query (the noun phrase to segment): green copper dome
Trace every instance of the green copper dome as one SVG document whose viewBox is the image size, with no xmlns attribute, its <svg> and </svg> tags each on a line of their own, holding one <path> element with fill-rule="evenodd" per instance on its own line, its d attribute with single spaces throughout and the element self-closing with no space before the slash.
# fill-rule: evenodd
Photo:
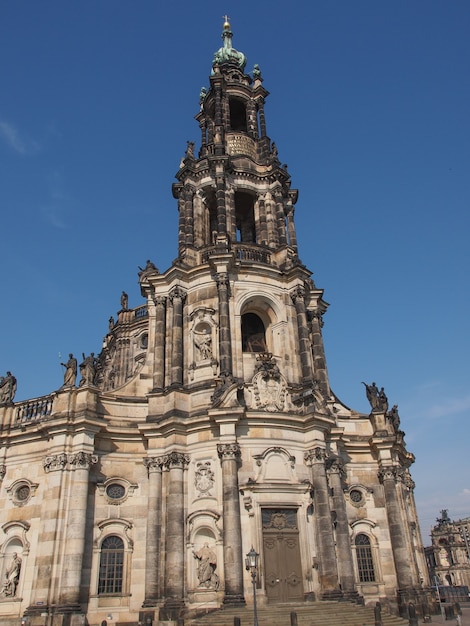
<svg viewBox="0 0 470 626">
<path fill-rule="evenodd" d="M 235 64 L 239 69 L 244 70 L 246 63 L 246 58 L 244 54 L 236 50 L 232 46 L 232 38 L 233 34 L 230 29 L 230 24 L 227 17 L 226 18 L 223 27 L 222 40 L 223 38 L 223 46 L 214 55 L 212 65 L 213 67 L 227 63 Z"/>
</svg>

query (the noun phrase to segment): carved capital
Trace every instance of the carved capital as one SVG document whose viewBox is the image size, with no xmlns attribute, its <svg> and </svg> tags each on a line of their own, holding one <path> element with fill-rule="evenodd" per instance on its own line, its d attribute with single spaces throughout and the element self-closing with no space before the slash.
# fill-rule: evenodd
<svg viewBox="0 0 470 626">
<path fill-rule="evenodd" d="M 235 443 L 221 444 L 217 444 L 217 449 L 218 455 L 221 460 L 235 460 L 241 457 L 241 451 L 240 447 L 238 443 L 234 442 Z"/>
<path fill-rule="evenodd" d="M 186 298 L 186 293 L 181 287 L 177 286 L 175 286 L 170 292 L 168 297 L 169 301 L 173 304 L 175 303 L 175 300 L 179 300 L 183 304 Z"/>
<path fill-rule="evenodd" d="M 326 459 L 326 453 L 325 449 L 318 447 L 312 449 L 305 452 L 304 455 L 304 460 L 308 466 L 315 464 L 324 464 Z"/>
<path fill-rule="evenodd" d="M 67 464 L 67 455 L 64 453 L 54 455 L 50 455 L 45 458 L 43 462 L 43 467 L 46 473 L 51 471 L 64 470 Z"/>
<path fill-rule="evenodd" d="M 383 483 L 391 480 L 396 483 L 403 481 L 403 468 L 396 466 L 385 466 L 379 469 L 378 475 L 380 482 Z"/>
<path fill-rule="evenodd" d="M 301 303 L 299 302 L 304 303 L 305 301 L 305 288 L 301 286 L 297 286 L 290 294 L 291 298 L 294 304 Z"/>
<path fill-rule="evenodd" d="M 223 272 L 221 273 L 217 273 L 216 278 L 216 282 L 218 290 L 224 289 L 229 290 L 230 285 L 228 273 Z"/>
<path fill-rule="evenodd" d="M 89 469 L 92 464 L 96 464 L 98 461 L 98 457 L 95 455 L 81 451 L 80 452 L 69 454 L 67 459 L 70 466 L 74 469 Z"/>
<path fill-rule="evenodd" d="M 183 469 L 189 464 L 190 458 L 187 454 L 180 452 L 176 451 L 172 451 L 172 452 L 162 457 L 162 466 L 164 466 L 167 470 L 176 468 L 179 469 Z"/>
<path fill-rule="evenodd" d="M 155 472 L 161 472 L 164 464 L 164 457 L 158 456 L 160 457 L 154 457 L 144 458 L 143 461 L 144 466 L 148 469 L 148 474 Z"/>
<path fill-rule="evenodd" d="M 98 456 L 80 451 L 80 452 L 68 454 L 62 453 L 55 455 L 50 455 L 45 458 L 43 462 L 43 467 L 45 472 L 47 472 L 69 469 L 75 470 L 76 469 L 89 469 L 92 464 L 96 464 L 98 461 Z"/>
<path fill-rule="evenodd" d="M 335 455 L 331 455 L 326 461 L 326 467 L 329 474 L 334 474 L 339 475 L 340 478 L 344 478 L 346 475 L 343 462 L 341 458 Z"/>
<path fill-rule="evenodd" d="M 166 303 L 167 298 L 164 296 L 153 296 L 152 299 L 156 307 L 164 307 Z"/>
</svg>

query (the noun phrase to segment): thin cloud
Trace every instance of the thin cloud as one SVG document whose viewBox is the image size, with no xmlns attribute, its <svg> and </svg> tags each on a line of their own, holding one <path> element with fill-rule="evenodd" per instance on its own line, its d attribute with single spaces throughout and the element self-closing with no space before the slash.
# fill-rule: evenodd
<svg viewBox="0 0 470 626">
<path fill-rule="evenodd" d="M 21 134 L 15 126 L 8 122 L 4 121 L 0 121 L 0 138 L 13 150 L 18 154 L 25 156 L 31 156 L 37 153 L 40 149 L 40 145 L 35 141 Z"/>
</svg>

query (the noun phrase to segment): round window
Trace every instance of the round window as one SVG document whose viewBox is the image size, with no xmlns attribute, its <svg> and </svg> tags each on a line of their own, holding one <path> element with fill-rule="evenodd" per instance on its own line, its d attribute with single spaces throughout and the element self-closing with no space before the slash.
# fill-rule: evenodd
<svg viewBox="0 0 470 626">
<path fill-rule="evenodd" d="M 31 491 L 29 486 L 23 484 L 18 487 L 15 492 L 15 499 L 20 502 L 25 502 L 30 496 Z"/>
<path fill-rule="evenodd" d="M 122 499 L 125 495 L 126 491 L 123 485 L 116 483 L 110 483 L 106 488 L 106 494 L 110 499 L 117 500 Z"/>
<path fill-rule="evenodd" d="M 350 497 L 351 501 L 357 504 L 358 503 L 362 502 L 363 498 L 362 492 L 356 489 L 354 489 L 350 491 Z"/>
</svg>

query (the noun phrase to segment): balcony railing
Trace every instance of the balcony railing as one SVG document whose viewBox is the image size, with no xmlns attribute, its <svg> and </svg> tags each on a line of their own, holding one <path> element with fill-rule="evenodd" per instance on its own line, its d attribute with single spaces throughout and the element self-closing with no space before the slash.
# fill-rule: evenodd
<svg viewBox="0 0 470 626">
<path fill-rule="evenodd" d="M 18 403 L 16 403 L 15 426 L 20 426 L 21 424 L 34 422 L 52 414 L 52 410 L 53 400 L 56 394 L 51 394 L 49 395 Z"/>
<path fill-rule="evenodd" d="M 234 252 L 235 258 L 242 262 L 253 262 L 271 265 L 272 263 L 272 257 L 270 252 L 264 248 L 256 245 L 246 245 L 234 244 L 224 252 Z M 221 251 L 220 247 L 212 246 L 201 252 L 201 262 L 206 263 L 212 255 L 220 253 Z"/>
</svg>

